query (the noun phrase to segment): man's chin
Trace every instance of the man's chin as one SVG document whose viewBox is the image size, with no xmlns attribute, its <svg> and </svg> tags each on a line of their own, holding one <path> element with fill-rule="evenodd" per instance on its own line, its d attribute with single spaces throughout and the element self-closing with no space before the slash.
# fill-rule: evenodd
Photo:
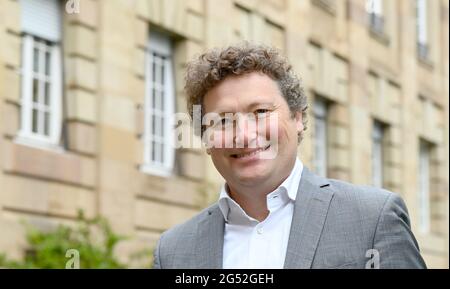
<svg viewBox="0 0 450 289">
<path fill-rule="evenodd" d="M 267 173 L 263 171 L 251 170 L 243 170 L 245 171 L 241 171 L 236 174 L 235 175 L 235 179 L 239 180 L 240 183 L 246 185 L 253 185 L 260 184 L 260 183 L 268 178 L 268 174 Z"/>
</svg>

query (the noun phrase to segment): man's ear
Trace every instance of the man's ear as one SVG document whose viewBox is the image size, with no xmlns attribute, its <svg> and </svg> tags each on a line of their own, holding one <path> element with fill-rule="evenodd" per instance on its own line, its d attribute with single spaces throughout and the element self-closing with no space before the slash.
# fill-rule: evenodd
<svg viewBox="0 0 450 289">
<path fill-rule="evenodd" d="M 302 114 L 303 113 L 298 111 L 296 112 L 295 113 L 295 119 L 297 131 L 299 133 L 301 133 L 304 129 Z"/>
</svg>

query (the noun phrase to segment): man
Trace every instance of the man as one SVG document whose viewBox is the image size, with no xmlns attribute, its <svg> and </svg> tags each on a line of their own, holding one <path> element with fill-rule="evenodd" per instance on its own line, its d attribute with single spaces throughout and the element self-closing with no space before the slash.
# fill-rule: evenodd
<svg viewBox="0 0 450 289">
<path fill-rule="evenodd" d="M 297 146 L 301 141 L 306 122 L 307 101 L 300 82 L 285 59 L 274 49 L 263 46 L 246 44 L 208 51 L 187 65 L 186 90 L 188 98 L 188 109 L 192 113 L 194 105 L 201 105 L 202 117 L 213 113 L 219 121 L 207 122 L 202 129 L 203 137 L 207 132 L 208 153 L 218 171 L 226 181 L 221 191 L 218 202 L 185 223 L 173 228 L 162 235 L 154 252 L 154 268 L 389 268 L 426 268 L 417 243 L 410 229 L 409 217 L 404 203 L 398 195 L 378 188 L 357 186 L 340 181 L 319 177 L 308 170 L 297 157 Z"/>
</svg>

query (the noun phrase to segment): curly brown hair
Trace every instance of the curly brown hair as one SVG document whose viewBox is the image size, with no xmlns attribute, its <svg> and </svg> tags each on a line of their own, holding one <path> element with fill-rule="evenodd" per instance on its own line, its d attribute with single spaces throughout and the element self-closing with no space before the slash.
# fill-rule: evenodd
<svg viewBox="0 0 450 289">
<path fill-rule="evenodd" d="M 193 117 L 193 105 L 202 105 L 203 98 L 207 92 L 228 76 L 233 75 L 241 75 L 252 72 L 261 72 L 267 75 L 277 82 L 278 86 L 290 109 L 292 117 L 298 112 L 302 112 L 302 117 L 304 128 L 306 130 L 307 116 L 307 99 L 302 86 L 301 81 L 293 72 L 292 67 L 277 49 L 265 45 L 255 44 L 244 42 L 244 43 L 221 48 L 212 49 L 202 54 L 188 63 L 185 78 L 185 89 L 187 96 L 187 106 L 190 116 Z M 302 132 L 299 136 L 299 143 L 302 138 Z"/>
</svg>

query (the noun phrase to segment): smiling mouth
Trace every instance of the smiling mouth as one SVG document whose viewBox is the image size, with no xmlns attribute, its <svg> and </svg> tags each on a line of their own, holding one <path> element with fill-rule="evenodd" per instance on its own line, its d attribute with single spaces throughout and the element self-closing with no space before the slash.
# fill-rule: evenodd
<svg viewBox="0 0 450 289">
<path fill-rule="evenodd" d="M 249 157 L 258 154 L 260 152 L 268 150 L 270 147 L 270 145 L 266 146 L 268 147 L 261 148 L 247 153 L 239 154 L 234 154 L 230 155 L 230 157 L 238 159 L 246 157 Z"/>
</svg>

